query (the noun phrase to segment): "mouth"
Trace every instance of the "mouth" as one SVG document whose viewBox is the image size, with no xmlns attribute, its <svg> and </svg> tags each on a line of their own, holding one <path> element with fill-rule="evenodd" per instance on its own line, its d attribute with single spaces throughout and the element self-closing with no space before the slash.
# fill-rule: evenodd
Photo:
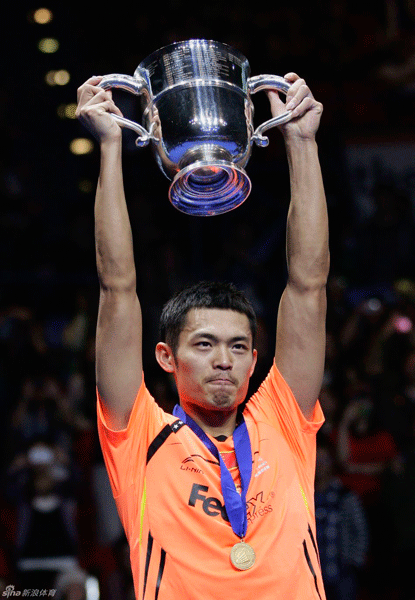
<svg viewBox="0 0 415 600">
<path fill-rule="evenodd" d="M 236 385 L 236 383 L 233 379 L 227 378 L 212 378 L 214 379 L 210 379 L 209 378 L 208 383 L 214 384 L 212 385 L 232 386 Z"/>
</svg>

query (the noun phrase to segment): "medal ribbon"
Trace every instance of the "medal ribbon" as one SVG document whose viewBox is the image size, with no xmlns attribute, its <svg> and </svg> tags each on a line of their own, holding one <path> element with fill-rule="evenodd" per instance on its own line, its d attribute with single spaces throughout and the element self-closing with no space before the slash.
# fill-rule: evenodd
<svg viewBox="0 0 415 600">
<path fill-rule="evenodd" d="M 199 438 L 218 461 L 220 465 L 222 496 L 223 495 L 226 510 L 230 523 L 235 534 L 243 540 L 246 533 L 247 525 L 246 494 L 252 474 L 252 453 L 248 430 L 245 422 L 242 416 L 242 421 L 235 429 L 233 434 L 234 448 L 240 474 L 241 486 L 241 495 L 237 490 L 231 474 L 224 462 L 216 446 L 196 422 L 183 410 L 181 406 L 176 405 L 173 410 L 173 415 L 181 419 Z"/>
</svg>

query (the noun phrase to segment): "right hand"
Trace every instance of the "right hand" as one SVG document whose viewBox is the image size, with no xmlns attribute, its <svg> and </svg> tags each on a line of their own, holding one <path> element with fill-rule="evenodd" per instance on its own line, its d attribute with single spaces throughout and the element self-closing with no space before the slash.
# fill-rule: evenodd
<svg viewBox="0 0 415 600">
<path fill-rule="evenodd" d="M 123 117 L 122 113 L 113 101 L 111 91 L 98 87 L 99 82 L 102 80 L 102 76 L 90 77 L 83 85 L 78 88 L 77 94 L 78 104 L 76 112 L 76 116 L 91 133 L 100 143 L 121 138 L 121 129 L 115 120 L 111 117 L 111 113 Z"/>
<path fill-rule="evenodd" d="M 314 99 L 312 92 L 304 80 L 294 73 L 287 73 L 283 79 L 292 84 L 287 93 L 285 104 L 280 98 L 278 92 L 268 89 L 267 94 L 270 102 L 272 117 L 278 117 L 287 110 L 292 110 L 291 118 L 289 121 L 278 126 L 286 139 L 291 138 L 296 138 L 304 140 L 314 140 L 319 126 L 323 108 L 322 104 Z"/>
</svg>

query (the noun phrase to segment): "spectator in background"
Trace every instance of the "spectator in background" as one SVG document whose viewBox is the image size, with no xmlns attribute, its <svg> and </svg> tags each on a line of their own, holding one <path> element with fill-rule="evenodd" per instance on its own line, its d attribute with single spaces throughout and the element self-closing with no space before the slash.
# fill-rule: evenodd
<svg viewBox="0 0 415 600">
<path fill-rule="evenodd" d="M 412 440 L 405 450 L 395 457 L 386 470 L 383 482 L 380 499 L 380 505 L 383 512 L 383 520 L 384 524 L 383 533 L 385 540 L 384 546 L 386 549 L 383 572 L 389 575 L 388 584 L 388 597 L 392 597 L 398 600 L 413 600 L 415 596 L 415 579 L 413 573 L 413 567 L 415 559 L 415 426 L 415 420 L 412 418 Z"/>
<path fill-rule="evenodd" d="M 352 397 L 345 409 L 339 424 L 337 440 L 337 455 L 342 471 L 341 479 L 343 483 L 357 494 L 362 502 L 368 521 L 371 543 L 367 572 L 371 590 L 378 598 L 382 591 L 382 566 L 384 562 L 384 538 L 383 534 L 384 518 L 379 503 L 380 497 L 382 476 L 389 463 L 397 454 L 397 448 L 393 437 L 388 429 L 379 422 L 379 411 L 372 398 L 369 386 L 368 392 Z"/>
<path fill-rule="evenodd" d="M 333 443 L 336 439 L 339 421 L 341 414 L 341 408 L 338 396 L 332 387 L 327 385 L 323 385 L 320 394 L 319 398 L 325 419 L 320 431 L 321 434 L 323 435 Z"/>
<path fill-rule="evenodd" d="M 49 443 L 40 438 L 29 447 L 27 452 L 17 455 L 8 470 L 6 491 L 8 500 L 16 506 L 16 535 L 14 560 L 19 583 L 22 588 L 51 588 L 56 575 L 62 571 L 78 567 L 78 542 L 76 517 L 77 501 L 77 470 L 64 448 Z"/>
<path fill-rule="evenodd" d="M 87 600 L 86 590 L 87 578 L 87 573 L 81 569 L 77 568 L 72 570 L 64 571 L 58 575 L 53 586 L 56 591 L 55 600 Z"/>
<path fill-rule="evenodd" d="M 347 485 L 359 495 L 367 509 L 374 506 L 379 497 L 381 476 L 389 461 L 397 455 L 397 449 L 393 438 L 389 431 L 379 425 L 373 399 L 368 395 L 362 395 L 351 400 L 344 410 L 339 424 L 337 440 L 337 457 L 343 470 L 342 482 Z"/>
<path fill-rule="evenodd" d="M 411 424 L 415 409 L 414 394 L 415 371 L 414 362 L 414 300 L 407 294 L 403 294 L 402 287 L 409 287 L 409 282 L 396 282 L 395 287 L 395 300 L 387 304 L 383 303 L 384 317 L 378 320 L 378 326 L 373 331 L 367 342 L 363 353 L 366 379 L 376 391 L 376 412 L 382 425 L 393 437 L 397 446 L 403 449 L 412 435 Z"/>
<path fill-rule="evenodd" d="M 357 376 L 368 378 L 368 372 L 369 354 L 374 339 L 378 337 L 380 331 L 383 327 L 388 315 L 386 302 L 379 297 L 375 296 L 356 301 L 355 305 L 349 309 L 349 314 L 341 331 L 337 333 L 341 347 L 342 357 L 342 370 L 351 369 L 355 372 Z M 371 364 L 374 358 L 371 356 Z"/>
<path fill-rule="evenodd" d="M 369 541 L 368 528 L 364 511 L 359 496 L 344 485 L 338 475 L 336 464 L 334 446 L 325 438 L 320 438 L 317 447 L 315 490 L 315 501 L 318 544 L 327 600 L 357 600 L 359 585 L 359 572 L 364 566 L 367 554 Z"/>
<path fill-rule="evenodd" d="M 38 368 L 44 348 L 38 332 L 38 324 L 34 316 L 34 312 L 28 301 L 20 303 L 11 301 L 0 307 L 0 394 L 1 398 L 0 407 L 0 418 L 9 422 L 16 405 L 16 401 L 21 391 L 22 383 L 28 375 L 28 371 L 33 374 Z M 1 461 L 5 461 L 9 449 L 7 436 L 0 441 Z"/>
<path fill-rule="evenodd" d="M 20 399 L 11 419 L 11 435 L 10 444 L 12 456 L 26 449 L 40 438 L 47 440 L 52 444 L 56 444 L 70 452 L 76 435 L 92 426 L 79 410 L 73 400 L 74 390 L 68 387 L 68 393 L 56 378 L 46 373 L 36 379 L 29 377 L 24 381 Z"/>
<path fill-rule="evenodd" d="M 383 409 L 385 420 L 388 424 L 388 429 L 393 436 L 399 449 L 404 452 L 411 446 L 413 437 L 412 424 L 415 417 L 415 349 L 412 345 L 407 351 L 402 358 L 401 367 L 394 378 L 399 380 L 394 386 L 388 381 L 385 382 L 384 390 Z"/>
<path fill-rule="evenodd" d="M 128 542 L 123 532 L 117 541 L 113 545 L 114 556 L 116 565 L 114 570 L 109 576 L 107 585 L 109 597 L 111 599 L 135 600 L 134 587 L 130 562 L 130 552 Z"/>
</svg>

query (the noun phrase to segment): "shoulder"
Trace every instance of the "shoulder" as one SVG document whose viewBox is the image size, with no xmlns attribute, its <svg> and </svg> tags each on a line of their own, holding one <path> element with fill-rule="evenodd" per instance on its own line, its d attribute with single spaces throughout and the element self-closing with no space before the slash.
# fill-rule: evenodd
<svg viewBox="0 0 415 600">
<path fill-rule="evenodd" d="M 97 390 L 97 409 L 98 429 L 101 445 L 117 447 L 121 445 L 135 445 L 148 446 L 166 424 L 172 423 L 177 419 L 162 409 L 151 394 L 146 386 L 145 381 L 143 376 L 141 385 L 138 391 L 126 424 L 123 428 L 114 427 L 111 413 Z"/>
<path fill-rule="evenodd" d="M 112 429 L 110 416 L 98 394 L 97 406 L 98 420 L 98 431 L 100 443 L 104 459 L 113 489 L 114 495 L 118 495 L 129 486 L 136 484 L 138 480 L 144 476 L 144 468 L 152 454 L 168 432 L 165 428 L 174 422 L 177 418 L 160 408 L 146 387 L 143 379 L 142 383 L 138 392 L 126 427 L 122 429 Z"/>
<path fill-rule="evenodd" d="M 246 412 L 251 414 L 255 420 L 265 419 L 274 425 L 279 427 L 284 426 L 284 430 L 288 428 L 297 431 L 298 434 L 310 434 L 315 435 L 325 420 L 319 402 L 317 402 L 313 413 L 310 419 L 307 419 L 302 412 L 290 387 L 279 370 L 274 361 L 268 374 L 256 393 L 251 396 L 245 408 Z"/>
</svg>

